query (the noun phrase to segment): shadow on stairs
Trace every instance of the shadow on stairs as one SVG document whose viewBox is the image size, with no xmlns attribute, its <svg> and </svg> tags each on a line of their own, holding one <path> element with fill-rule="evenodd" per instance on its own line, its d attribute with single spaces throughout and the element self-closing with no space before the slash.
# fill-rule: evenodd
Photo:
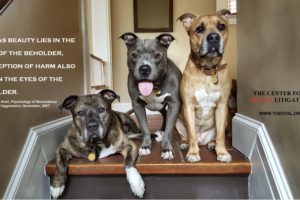
<svg viewBox="0 0 300 200">
<path fill-rule="evenodd" d="M 137 167 L 139 171 L 142 175 L 146 185 L 146 193 L 144 198 L 160 199 L 188 199 L 211 198 L 216 199 L 220 198 L 225 199 L 248 199 L 248 177 L 251 172 L 251 163 L 240 153 L 236 150 L 227 141 L 227 148 L 233 159 L 231 163 L 224 163 L 217 161 L 215 152 L 208 150 L 205 146 L 201 147 L 201 162 L 191 163 L 185 161 L 185 157 L 186 151 L 181 151 L 179 147 L 179 142 L 175 137 L 173 141 L 173 146 L 175 153 L 175 158 L 172 160 L 164 160 L 160 158 L 160 143 L 153 143 L 152 150 L 150 155 L 138 158 Z M 132 194 L 126 179 L 122 155 L 114 155 L 99 160 L 95 162 L 91 162 L 85 159 L 79 158 L 74 158 L 70 161 L 68 172 L 69 177 L 67 185 L 62 198 L 75 199 L 83 198 L 120 199 L 136 198 Z M 161 122 L 161 118 L 157 115 L 153 116 L 148 116 L 148 123 L 151 130 L 155 130 L 159 129 Z M 53 176 L 55 171 L 56 166 L 53 160 L 46 165 L 46 172 L 48 176 Z M 140 146 L 140 141 L 136 141 L 137 145 Z"/>
</svg>

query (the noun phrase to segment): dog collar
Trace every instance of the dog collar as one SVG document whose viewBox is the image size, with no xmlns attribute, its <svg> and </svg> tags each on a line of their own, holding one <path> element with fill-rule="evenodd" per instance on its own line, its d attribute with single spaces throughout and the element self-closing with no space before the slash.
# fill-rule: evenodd
<svg viewBox="0 0 300 200">
<path fill-rule="evenodd" d="M 217 73 L 222 70 L 226 68 L 227 64 L 221 64 L 220 66 L 220 63 L 222 59 L 222 56 L 220 59 L 218 63 L 211 68 L 207 67 L 208 66 L 203 66 L 195 59 L 193 54 L 191 54 L 191 59 L 194 63 L 196 66 L 200 68 L 201 72 L 208 76 L 211 76 L 211 81 L 212 79 L 213 84 L 218 84 L 218 78 Z"/>
<path fill-rule="evenodd" d="M 219 65 L 212 69 L 206 69 L 203 67 L 202 66 L 201 70 L 205 75 L 210 76 L 211 76 L 211 81 L 212 79 L 213 84 L 216 84 L 214 85 L 218 84 L 218 79 L 217 72 L 218 72 L 226 68 L 227 64 L 221 64 L 223 65 Z"/>
</svg>

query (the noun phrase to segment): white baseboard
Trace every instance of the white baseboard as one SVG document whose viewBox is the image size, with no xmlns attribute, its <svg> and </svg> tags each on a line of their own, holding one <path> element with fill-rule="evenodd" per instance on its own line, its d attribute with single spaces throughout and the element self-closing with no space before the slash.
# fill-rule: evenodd
<svg viewBox="0 0 300 200">
<path fill-rule="evenodd" d="M 267 129 L 263 123 L 250 118 L 240 114 L 237 114 L 233 120 L 233 142 L 232 140 L 233 146 L 249 158 L 252 163 L 252 173 L 249 179 L 249 199 L 294 199 L 288 183 L 275 149 L 269 136 Z"/>
<path fill-rule="evenodd" d="M 67 132 L 73 119 L 69 116 L 43 124 L 36 126 L 31 128 L 13 173 L 5 193 L 2 199 L 50 199 L 49 180 L 48 176 L 45 174 L 44 167 L 46 163 L 54 158 L 55 154 L 55 150 L 58 145 L 63 139 Z"/>
</svg>

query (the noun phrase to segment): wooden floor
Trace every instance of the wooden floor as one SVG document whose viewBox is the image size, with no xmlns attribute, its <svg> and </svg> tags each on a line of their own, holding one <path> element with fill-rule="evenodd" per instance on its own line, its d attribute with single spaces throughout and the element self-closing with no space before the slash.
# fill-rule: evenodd
<svg viewBox="0 0 300 200">
<path fill-rule="evenodd" d="M 186 162 L 185 159 L 186 151 L 181 151 L 179 148 L 179 143 L 175 135 L 173 142 L 173 146 L 175 153 L 175 158 L 171 160 L 165 160 L 160 158 L 160 143 L 153 143 L 151 153 L 150 155 L 141 157 L 138 158 L 137 167 L 141 174 L 199 174 L 207 175 L 222 174 L 250 174 L 251 170 L 251 163 L 240 153 L 231 146 L 229 140 L 226 141 L 228 151 L 232 156 L 232 162 L 228 163 L 224 163 L 217 161 L 215 151 L 208 150 L 205 146 L 201 147 L 200 153 L 201 157 L 201 161 L 193 163 Z M 74 158 L 70 161 L 68 173 L 70 175 L 109 175 L 124 174 L 125 172 L 123 162 L 123 157 L 120 155 L 113 155 L 106 158 L 100 159 L 94 162 L 91 162 L 86 159 L 80 158 Z M 159 130 L 161 125 L 162 118 L 157 115 L 148 116 L 148 125 L 151 131 Z M 56 166 L 54 160 L 53 160 L 46 165 L 46 173 L 50 176 L 54 175 Z M 135 141 L 138 146 L 140 145 L 141 141 Z"/>
</svg>

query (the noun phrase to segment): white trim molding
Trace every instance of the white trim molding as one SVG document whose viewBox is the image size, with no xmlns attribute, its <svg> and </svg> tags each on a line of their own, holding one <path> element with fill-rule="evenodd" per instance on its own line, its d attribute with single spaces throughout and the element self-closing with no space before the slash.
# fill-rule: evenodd
<svg viewBox="0 0 300 200">
<path fill-rule="evenodd" d="M 55 157 L 55 150 L 58 145 L 63 139 L 71 125 L 73 119 L 69 116 L 59 119 L 43 124 L 36 126 L 31 128 L 13 173 L 5 193 L 2 199 L 50 199 L 49 181 L 49 177 L 45 174 L 44 167 L 47 163 Z"/>
<path fill-rule="evenodd" d="M 288 183 L 281 164 L 264 123 L 257 121 L 253 119 L 237 113 L 232 122 L 233 128 L 233 137 L 232 143 L 234 147 L 248 157 L 252 164 L 252 172 L 249 178 L 249 199 L 294 199 Z"/>
</svg>

